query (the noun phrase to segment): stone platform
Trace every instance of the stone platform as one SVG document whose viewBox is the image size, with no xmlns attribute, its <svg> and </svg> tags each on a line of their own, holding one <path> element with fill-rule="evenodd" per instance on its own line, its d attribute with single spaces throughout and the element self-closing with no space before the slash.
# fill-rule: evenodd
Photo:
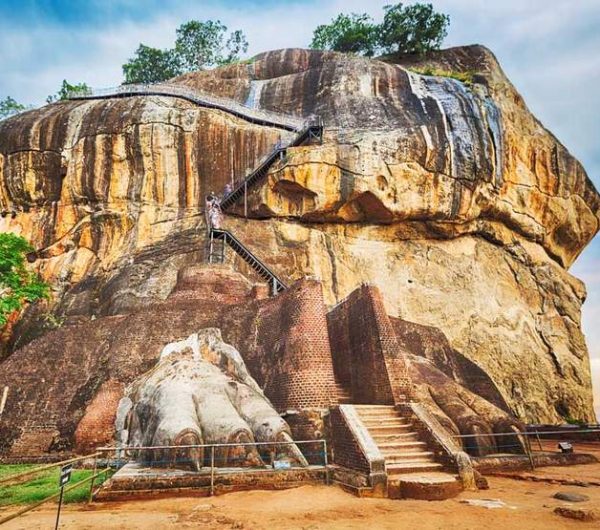
<svg viewBox="0 0 600 530">
<path fill-rule="evenodd" d="M 129 463 L 116 472 L 95 494 L 94 499 L 100 501 L 119 500 L 153 496 L 153 497 L 180 494 L 191 496 L 211 496 L 211 472 L 210 467 L 198 472 L 176 469 L 149 467 L 136 463 Z M 270 490 L 286 489 L 308 484 L 327 483 L 327 470 L 321 466 L 302 467 L 284 470 L 237 468 L 216 468 L 214 474 L 214 495 L 237 491 L 257 489 Z"/>
<path fill-rule="evenodd" d="M 461 482 L 458 477 L 450 473 L 440 472 L 425 472 L 423 473 L 413 473 L 397 475 L 388 480 L 388 497 L 395 499 L 442 500 L 454 497 L 464 490 Z"/>
</svg>

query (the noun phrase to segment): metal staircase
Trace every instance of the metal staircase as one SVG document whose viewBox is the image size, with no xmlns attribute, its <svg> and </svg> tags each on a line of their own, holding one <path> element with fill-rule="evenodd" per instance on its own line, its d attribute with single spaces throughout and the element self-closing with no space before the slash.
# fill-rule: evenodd
<svg viewBox="0 0 600 530">
<path fill-rule="evenodd" d="M 243 119 L 259 125 L 273 126 L 297 133 L 286 146 L 277 148 L 267 155 L 255 169 L 226 197 L 220 203 L 220 209 L 224 212 L 244 196 L 245 200 L 245 213 L 247 213 L 247 193 L 250 188 L 265 178 L 271 166 L 279 159 L 284 158 L 288 148 L 301 145 L 308 140 L 322 141 L 323 133 L 323 119 L 312 117 L 306 120 L 293 116 L 271 112 L 241 104 L 237 101 L 200 92 L 183 86 L 166 83 L 158 83 L 150 85 L 123 85 L 118 87 L 105 89 L 87 89 L 69 93 L 68 98 L 74 100 L 103 99 L 156 95 L 180 98 L 204 107 L 211 108 L 227 112 Z M 225 245 L 231 247 L 262 278 L 267 281 L 274 295 L 288 288 L 275 274 L 232 234 L 226 230 L 209 227 L 210 233 L 208 253 L 208 263 L 223 263 L 225 254 Z"/>
<path fill-rule="evenodd" d="M 258 167 L 251 172 L 230 194 L 221 201 L 221 207 L 223 211 L 227 210 L 243 197 L 246 197 L 249 189 L 261 180 L 265 178 L 270 168 L 277 160 L 285 157 L 287 148 L 302 145 L 305 141 L 315 139 L 322 142 L 323 126 L 323 121 L 318 117 L 314 122 L 308 123 L 294 138 L 286 147 L 279 148 L 274 150 L 260 163 Z"/>
<path fill-rule="evenodd" d="M 287 287 L 270 269 L 231 233 L 226 230 L 213 228 L 210 233 L 208 255 L 208 263 L 222 263 L 224 260 L 225 244 L 230 247 L 263 279 L 269 284 L 273 296 L 286 289 Z"/>
</svg>

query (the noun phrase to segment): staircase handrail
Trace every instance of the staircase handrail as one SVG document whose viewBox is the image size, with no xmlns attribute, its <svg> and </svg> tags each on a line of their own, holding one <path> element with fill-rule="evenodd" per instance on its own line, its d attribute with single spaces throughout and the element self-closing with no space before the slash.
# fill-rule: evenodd
<svg viewBox="0 0 600 530">
<path fill-rule="evenodd" d="M 100 99 L 114 97 L 122 97 L 140 95 L 161 95 L 179 97 L 203 106 L 207 106 L 227 111 L 253 121 L 266 124 L 270 124 L 293 131 L 301 131 L 316 119 L 312 116 L 306 119 L 295 116 L 250 107 L 233 99 L 221 97 L 210 94 L 184 86 L 170 83 L 157 83 L 155 84 L 130 84 L 104 88 L 92 88 L 88 87 L 71 91 L 67 94 L 67 98 L 75 100 L 86 99 Z"/>
<path fill-rule="evenodd" d="M 304 123 L 304 127 L 296 132 L 296 135 L 286 144 L 274 149 L 260 158 L 256 167 L 246 175 L 244 179 L 236 183 L 234 188 L 222 201 L 222 207 L 224 211 L 238 201 L 234 198 L 238 192 L 243 189 L 246 184 L 250 182 L 252 178 L 260 172 L 268 168 L 276 160 L 279 153 L 284 152 L 290 147 L 294 146 L 304 136 L 312 129 L 323 129 L 323 121 L 321 117 L 312 115 Z"/>
<path fill-rule="evenodd" d="M 227 230 L 223 229 L 212 228 L 211 231 L 214 236 L 218 238 L 220 235 L 228 245 L 241 256 L 239 253 L 231 243 L 232 241 L 241 248 L 245 252 L 255 260 L 270 277 L 272 281 L 276 281 L 275 285 L 278 286 L 278 290 L 283 290 L 287 289 L 287 285 L 268 267 L 251 251 L 238 239 L 233 234 Z"/>
</svg>

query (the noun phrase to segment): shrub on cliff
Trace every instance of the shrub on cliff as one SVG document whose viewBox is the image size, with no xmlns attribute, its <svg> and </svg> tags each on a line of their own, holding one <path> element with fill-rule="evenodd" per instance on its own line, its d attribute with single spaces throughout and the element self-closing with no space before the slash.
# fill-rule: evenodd
<svg viewBox="0 0 600 530">
<path fill-rule="evenodd" d="M 0 326 L 5 325 L 10 314 L 21 309 L 25 303 L 48 297 L 49 291 L 48 285 L 41 280 L 37 274 L 28 270 L 25 264 L 26 255 L 34 250 L 25 239 L 12 233 L 0 233 Z"/>
<path fill-rule="evenodd" d="M 125 78 L 124 84 L 139 83 L 147 84 L 164 81 L 187 72 L 228 64 L 240 60 L 240 54 L 247 51 L 248 43 L 244 33 L 240 30 L 233 31 L 227 37 L 227 27 L 218 20 L 214 21 L 210 20 L 204 21 L 191 20 L 179 26 L 176 32 L 175 48 L 162 50 L 140 44 L 133 57 L 122 67 Z"/>
<path fill-rule="evenodd" d="M 416 4 L 404 7 L 402 3 L 384 6 L 385 13 L 381 24 L 375 24 L 367 14 L 338 15 L 330 24 L 318 26 L 313 34 L 313 39 L 310 45 L 311 49 L 325 49 L 368 56 L 372 56 L 377 52 L 388 54 L 393 53 L 415 53 L 422 54 L 434 49 L 439 49 L 447 33 L 449 19 L 447 15 L 435 12 L 431 4 Z"/>
<path fill-rule="evenodd" d="M 324 49 L 357 54 L 364 55 L 369 57 L 374 55 L 377 45 L 377 27 L 373 22 L 371 18 L 366 14 L 357 14 L 353 13 L 349 15 L 340 14 L 328 25 L 321 25 L 317 27 L 313 34 L 313 38 L 310 47 L 314 49 Z"/>
<path fill-rule="evenodd" d="M 4 119 L 17 114 L 25 110 L 26 108 L 25 106 L 17 102 L 16 100 L 9 96 L 7 96 L 4 100 L 0 100 L 0 120 Z"/>
</svg>

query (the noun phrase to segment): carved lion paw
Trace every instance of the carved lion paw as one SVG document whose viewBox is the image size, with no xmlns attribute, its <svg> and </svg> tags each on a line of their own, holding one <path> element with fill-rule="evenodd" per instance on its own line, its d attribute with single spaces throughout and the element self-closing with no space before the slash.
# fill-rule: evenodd
<svg viewBox="0 0 600 530">
<path fill-rule="evenodd" d="M 212 457 L 210 448 L 185 446 L 208 444 L 233 444 L 214 448 L 214 462 L 216 466 L 262 466 L 274 459 L 283 459 L 302 466 L 308 465 L 304 457 L 292 440 L 289 426 L 277 413 L 248 372 L 239 351 L 223 342 L 219 330 L 211 328 L 165 347 L 156 366 L 141 376 L 129 386 L 119 408 L 117 427 L 122 443 L 130 448 L 139 447 L 155 447 L 159 448 L 134 451 L 138 459 L 149 464 L 168 467 L 190 467 L 197 471 L 204 465 L 209 465 Z M 164 448 L 179 445 L 180 449 Z"/>
</svg>

